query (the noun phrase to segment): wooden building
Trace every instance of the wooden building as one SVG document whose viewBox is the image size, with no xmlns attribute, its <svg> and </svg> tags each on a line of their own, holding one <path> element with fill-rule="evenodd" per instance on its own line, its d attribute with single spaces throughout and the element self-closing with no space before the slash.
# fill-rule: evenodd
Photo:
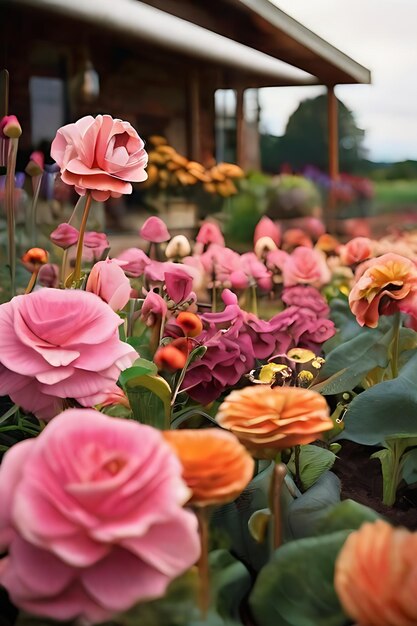
<svg viewBox="0 0 417 626">
<path fill-rule="evenodd" d="M 86 114 L 108 113 L 129 120 L 143 136 L 155 133 L 166 135 L 177 150 L 196 160 L 206 161 L 216 153 L 215 139 L 216 135 L 215 94 L 218 89 L 234 89 L 236 94 L 235 122 L 231 129 L 235 133 L 236 161 L 243 166 L 256 166 L 259 162 L 256 120 L 245 115 L 245 91 L 262 87 L 321 84 L 328 87 L 330 148 L 330 174 L 337 178 L 337 111 L 333 88 L 338 83 L 370 83 L 370 72 L 287 15 L 267 0 L 1 0 L 1 29 L 0 64 L 10 71 L 10 111 L 17 115 L 25 131 L 22 140 L 22 148 L 29 150 L 52 138 L 57 127 Z"/>
</svg>

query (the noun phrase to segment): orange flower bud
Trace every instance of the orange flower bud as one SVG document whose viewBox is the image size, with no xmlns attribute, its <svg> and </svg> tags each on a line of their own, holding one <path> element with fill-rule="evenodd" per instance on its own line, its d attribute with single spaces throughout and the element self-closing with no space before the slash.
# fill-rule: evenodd
<svg viewBox="0 0 417 626">
<path fill-rule="evenodd" d="M 203 329 L 203 325 L 200 317 L 193 313 L 189 312 L 180 312 L 176 319 L 177 323 L 183 331 L 186 336 L 191 337 L 195 337 L 201 334 Z"/>
<path fill-rule="evenodd" d="M 25 267 L 31 272 L 35 271 L 48 262 L 48 253 L 45 249 L 35 247 L 30 249 L 22 256 L 21 260 Z"/>
<path fill-rule="evenodd" d="M 192 492 L 190 503 L 199 506 L 203 506 L 226 503 L 236 498 L 246 486 L 252 478 L 254 469 L 254 461 L 234 435 L 219 429 L 210 428 L 197 430 L 187 429 L 164 431 L 163 434 L 168 443 L 173 447 L 183 466 L 183 478 Z"/>
<path fill-rule="evenodd" d="M 361 626 L 414 626 L 417 622 L 417 565 L 415 557 L 417 546 L 417 533 L 413 533 L 403 528 L 394 528 L 384 521 L 380 520 L 363 524 L 359 530 L 350 534 L 338 556 L 335 566 L 335 588 L 345 612 Z"/>
<path fill-rule="evenodd" d="M 279 450 L 302 444 L 310 443 L 319 438 L 323 432 L 333 428 L 333 423 L 329 416 L 329 411 L 325 398 L 318 393 L 311 390 L 293 387 L 278 387 L 270 388 L 262 385 L 236 390 L 229 394 L 219 408 L 216 420 L 222 427 L 231 430 L 256 458 L 273 458 Z"/>
<path fill-rule="evenodd" d="M 172 345 L 168 345 L 158 348 L 154 356 L 154 361 L 158 368 L 158 370 L 165 370 L 169 372 L 174 372 L 181 369 L 185 366 L 187 360 L 187 356 L 181 350 L 176 347 Z"/>
</svg>

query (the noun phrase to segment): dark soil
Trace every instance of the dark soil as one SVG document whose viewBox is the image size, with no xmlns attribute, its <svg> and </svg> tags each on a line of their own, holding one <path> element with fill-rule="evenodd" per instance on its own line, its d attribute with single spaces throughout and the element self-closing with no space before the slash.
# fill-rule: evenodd
<svg viewBox="0 0 417 626">
<path fill-rule="evenodd" d="M 388 507 L 382 504 L 382 478 L 380 460 L 368 458 L 378 449 L 361 445 L 348 441 L 341 441 L 342 447 L 338 454 L 338 458 L 332 470 L 341 478 L 342 488 L 342 499 L 352 499 L 375 510 L 394 525 L 401 525 L 413 530 L 417 530 L 417 490 L 400 484 L 397 494 L 397 499 L 394 507 Z"/>
</svg>

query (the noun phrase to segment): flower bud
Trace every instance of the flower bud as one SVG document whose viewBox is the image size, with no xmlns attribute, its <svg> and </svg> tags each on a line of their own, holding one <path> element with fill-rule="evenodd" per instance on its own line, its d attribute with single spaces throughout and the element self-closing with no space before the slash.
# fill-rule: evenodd
<svg viewBox="0 0 417 626">
<path fill-rule="evenodd" d="M 203 329 L 203 325 L 200 317 L 193 313 L 184 311 L 186 312 L 180 312 L 176 319 L 176 321 L 187 337 L 195 337 L 201 334 Z"/>
<path fill-rule="evenodd" d="M 12 115 L 4 116 L 0 122 L 0 131 L 3 135 L 5 137 L 13 139 L 19 138 L 22 134 L 22 130 L 19 122 L 16 116 Z"/>
<path fill-rule="evenodd" d="M 255 253 L 258 258 L 263 258 L 267 253 L 277 249 L 276 245 L 272 238 L 268 236 L 263 236 L 258 239 L 255 243 L 254 250 Z"/>
<path fill-rule="evenodd" d="M 39 176 L 43 173 L 44 169 L 44 158 L 43 153 L 39 151 L 34 151 L 30 156 L 29 161 L 25 169 L 25 171 L 30 177 Z"/>
<path fill-rule="evenodd" d="M 79 231 L 74 227 L 67 223 L 62 223 L 51 233 L 50 237 L 51 241 L 57 246 L 65 250 L 66 249 L 76 244 L 78 240 L 79 236 Z"/>
<path fill-rule="evenodd" d="M 48 253 L 45 249 L 35 247 L 30 249 L 22 256 L 21 260 L 24 266 L 31 272 L 37 271 L 40 267 L 48 262 Z"/>
<path fill-rule="evenodd" d="M 86 286 L 86 290 L 96 294 L 103 300 L 115 311 L 122 310 L 129 300 L 131 289 L 130 282 L 116 260 L 107 260 L 96 263 L 91 270 Z"/>
<path fill-rule="evenodd" d="M 182 258 L 191 254 L 191 246 L 189 240 L 183 235 L 176 235 L 171 239 L 167 245 L 165 252 L 167 259 L 176 258 Z"/>
<path fill-rule="evenodd" d="M 165 370 L 169 372 L 174 372 L 181 369 L 185 366 L 187 359 L 186 355 L 180 350 L 174 346 L 168 345 L 159 348 L 156 352 L 154 356 L 154 361 L 158 368 L 158 370 Z"/>
<path fill-rule="evenodd" d="M 164 222 L 159 218 L 155 216 L 152 216 L 145 221 L 139 232 L 140 236 L 147 241 L 155 243 L 159 243 L 164 242 L 170 239 L 170 235 L 166 226 Z"/>
</svg>

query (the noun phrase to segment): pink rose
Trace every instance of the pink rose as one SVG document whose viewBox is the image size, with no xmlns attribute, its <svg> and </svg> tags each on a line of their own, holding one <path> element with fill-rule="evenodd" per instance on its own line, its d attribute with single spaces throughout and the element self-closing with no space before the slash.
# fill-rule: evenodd
<svg viewBox="0 0 417 626">
<path fill-rule="evenodd" d="M 108 115 L 99 115 L 95 118 L 87 115 L 74 123 L 61 127 L 51 145 L 51 155 L 61 169 L 61 178 L 67 185 L 74 185 L 76 192 L 83 196 L 87 190 L 91 192 L 93 199 L 105 202 L 110 196 L 115 197 L 132 193 L 132 185 L 126 181 L 141 182 L 147 179 L 145 168 L 147 164 L 147 156 L 142 139 L 128 122 L 115 119 Z"/>
<path fill-rule="evenodd" d="M 302 246 L 298 246 L 288 258 L 283 268 L 283 278 L 284 286 L 287 287 L 299 284 L 309 284 L 318 288 L 330 282 L 331 278 L 331 274 L 326 262 L 324 255 L 318 250 Z"/>
<path fill-rule="evenodd" d="M 137 359 L 137 354 L 130 345 L 119 340 L 118 327 L 123 321 L 111 309 L 95 295 L 81 290 L 63 290 L 46 288 L 15 298 L 0 306 L 0 395 L 9 395 L 18 405 L 44 419 L 51 419 L 62 409 L 63 399 L 70 398 L 77 400 L 83 406 L 90 407 L 99 403 L 108 390 L 112 389 L 121 371 L 130 366 Z"/>
<path fill-rule="evenodd" d="M 107 303 L 115 311 L 122 310 L 129 300 L 131 291 L 131 285 L 122 268 L 116 260 L 107 259 L 107 260 L 96 263 L 93 267 L 88 278 L 86 286 L 86 291 L 94 293 Z"/>
<path fill-rule="evenodd" d="M 162 597 L 171 581 L 192 566 L 199 556 L 199 541 L 195 515 L 181 507 L 191 495 L 181 476 L 183 467 L 158 430 L 133 421 L 108 417 L 94 410 L 68 409 L 55 418 L 38 437 L 16 444 L 6 454 L 0 470 L 0 550 L 9 554 L 0 561 L 0 582 L 8 591 L 13 602 L 27 612 L 61 621 L 102 622 L 142 601 Z"/>
</svg>

